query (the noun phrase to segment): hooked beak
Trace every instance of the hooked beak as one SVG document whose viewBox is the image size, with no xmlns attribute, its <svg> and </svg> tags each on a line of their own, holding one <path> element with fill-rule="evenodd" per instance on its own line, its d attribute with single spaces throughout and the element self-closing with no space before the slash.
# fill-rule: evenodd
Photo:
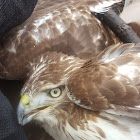
<svg viewBox="0 0 140 140">
<path fill-rule="evenodd" d="M 17 111 L 17 115 L 19 124 L 24 125 L 26 124 L 35 118 L 37 115 L 38 114 L 43 111 L 51 107 L 52 106 L 47 106 L 45 105 L 33 108 L 30 106 L 30 97 L 27 95 L 23 95 L 18 106 Z"/>
</svg>

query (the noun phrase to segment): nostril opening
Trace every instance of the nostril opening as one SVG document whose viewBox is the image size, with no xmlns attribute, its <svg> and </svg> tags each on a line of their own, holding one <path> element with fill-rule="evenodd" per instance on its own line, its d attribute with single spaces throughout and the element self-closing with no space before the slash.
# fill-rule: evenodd
<svg viewBox="0 0 140 140">
<path fill-rule="evenodd" d="M 30 105 L 29 101 L 28 103 L 25 103 L 24 105 L 25 107 L 29 107 Z"/>
<path fill-rule="evenodd" d="M 27 105 L 29 105 L 29 103 L 24 104 Z"/>
</svg>

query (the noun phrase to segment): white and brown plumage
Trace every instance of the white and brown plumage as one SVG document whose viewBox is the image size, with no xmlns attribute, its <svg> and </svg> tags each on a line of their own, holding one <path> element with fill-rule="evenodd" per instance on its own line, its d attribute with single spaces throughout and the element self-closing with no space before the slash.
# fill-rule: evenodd
<svg viewBox="0 0 140 140">
<path fill-rule="evenodd" d="M 21 92 L 22 98 L 18 108 L 18 118 L 20 123 L 24 124 L 32 120 L 37 121 L 55 140 L 88 140 L 99 139 L 116 140 L 121 139 L 125 140 L 132 139 L 139 139 L 139 108 L 135 106 L 139 106 L 139 98 L 138 83 L 135 83 L 137 80 L 135 76 L 131 80 L 131 74 L 126 76 L 118 73 L 121 66 L 121 64 L 116 62 L 119 57 L 123 52 L 125 45 L 113 46 L 96 57 L 97 58 L 87 62 L 85 60 L 92 56 L 93 53 L 98 53 L 103 50 L 106 46 L 117 43 L 118 39 L 114 35 L 108 28 L 101 24 L 101 22 L 92 16 L 90 12 L 96 10 L 95 5 L 104 5 L 105 0 L 87 0 L 83 1 L 79 0 L 75 0 L 42 9 L 46 4 L 42 4 L 38 5 L 31 18 L 22 25 L 13 30 L 6 36 L 2 45 L 0 60 L 1 60 L 1 76 L 11 79 L 16 79 L 23 78 L 28 70 L 27 80 Z M 124 65 L 128 62 L 132 63 L 135 71 L 136 64 L 135 66 L 134 55 L 130 60 L 129 57 L 125 56 L 124 61 L 125 59 Z M 139 68 L 137 68 L 135 72 L 139 73 Z M 110 0 L 112 3 L 117 1 Z M 132 86 L 137 88 L 133 90 Z M 138 47 L 134 47 L 138 51 Z M 115 57 L 107 57 L 111 55 Z M 134 52 L 135 56 L 138 53 Z M 37 58 L 33 61 L 36 56 Z"/>
<path fill-rule="evenodd" d="M 104 140 L 116 140 L 120 139 L 127 140 L 139 140 L 140 136 L 140 90 L 139 86 L 140 82 L 140 45 L 128 44 L 121 45 L 120 43 L 116 45 L 112 46 L 105 50 L 96 57 L 87 62 L 78 58 L 71 56 L 64 55 L 60 53 L 47 53 L 39 57 L 32 63 L 30 75 L 22 90 L 21 95 L 23 96 L 18 107 L 18 119 L 21 124 L 25 124 L 30 121 L 33 120 L 37 121 L 55 140 L 91 140 L 95 139 Z"/>
<path fill-rule="evenodd" d="M 104 25 L 95 17 L 90 12 L 103 12 L 108 10 L 108 6 L 110 6 L 114 3 L 122 1 L 120 0 L 73 0 L 75 1 L 69 0 L 52 0 L 54 1 L 46 0 L 39 0 L 39 1 L 32 15 L 26 22 L 10 31 L 3 39 L 0 50 L 0 77 L 8 79 L 20 79 L 27 76 L 25 75 L 28 71 L 28 64 L 37 56 L 47 51 L 55 51 L 70 55 L 74 55 L 84 59 L 86 59 L 93 55 L 98 53 L 108 46 L 119 42 L 118 38 L 114 35 L 110 29 Z"/>
</svg>

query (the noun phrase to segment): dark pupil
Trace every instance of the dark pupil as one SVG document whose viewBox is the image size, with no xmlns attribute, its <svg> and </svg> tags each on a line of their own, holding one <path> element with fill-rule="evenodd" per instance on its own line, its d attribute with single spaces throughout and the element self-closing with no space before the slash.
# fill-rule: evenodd
<svg viewBox="0 0 140 140">
<path fill-rule="evenodd" d="M 54 94 L 57 94 L 57 90 L 54 90 Z"/>
</svg>

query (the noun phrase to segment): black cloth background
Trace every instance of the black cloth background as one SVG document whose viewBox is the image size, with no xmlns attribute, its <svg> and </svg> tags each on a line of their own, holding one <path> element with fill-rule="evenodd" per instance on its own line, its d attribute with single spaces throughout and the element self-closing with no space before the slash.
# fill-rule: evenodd
<svg viewBox="0 0 140 140">
<path fill-rule="evenodd" d="M 16 114 L 13 109 L 10 103 L 7 98 L 3 95 L 1 91 L 0 92 L 0 140 L 27 140 L 27 137 L 26 137 L 22 128 L 18 123 Z"/>
<path fill-rule="evenodd" d="M 31 14 L 32 13 L 37 2 L 37 0 L 0 0 L 0 41 L 1 39 L 1 38 L 4 34 L 6 32 L 10 29 L 18 25 L 23 23 Z M 22 128 L 18 123 L 17 119 L 16 114 L 13 109 L 10 103 L 6 97 L 0 91 L 0 140 L 27 140 L 27 137 L 26 137 Z"/>
<path fill-rule="evenodd" d="M 37 0 L 0 0 L 0 37 L 1 39 L 2 35 L 10 29 L 24 22 L 31 14 L 37 2 Z"/>
</svg>

